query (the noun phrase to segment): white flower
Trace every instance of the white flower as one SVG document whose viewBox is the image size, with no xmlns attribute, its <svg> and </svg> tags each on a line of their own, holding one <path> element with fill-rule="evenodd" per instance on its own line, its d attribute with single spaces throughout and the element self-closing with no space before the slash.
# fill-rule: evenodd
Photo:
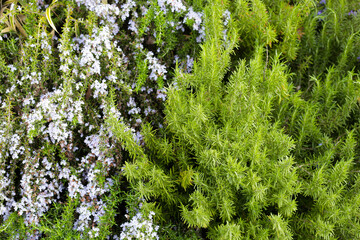
<svg viewBox="0 0 360 240">
<path fill-rule="evenodd" d="M 167 96 L 164 90 L 161 89 L 157 91 L 157 97 L 158 99 L 162 99 L 164 102 L 166 100 L 166 96 Z"/>
<path fill-rule="evenodd" d="M 114 15 L 118 15 L 119 13 L 119 8 L 114 4 L 103 4 L 101 0 L 75 0 L 79 7 L 81 3 L 82 4 L 85 5 L 88 10 L 95 12 L 97 16 L 102 17 L 108 20 L 111 20 L 113 16 Z"/>
<path fill-rule="evenodd" d="M 133 8 L 137 5 L 136 4 L 133 0 L 128 0 L 126 3 L 121 6 L 122 12 L 121 18 L 123 22 L 124 21 L 125 21 L 128 16 L 129 18 L 129 14 L 132 8 Z"/>
<path fill-rule="evenodd" d="M 184 21 L 184 23 L 189 19 L 190 19 L 194 20 L 193 29 L 198 31 L 200 28 L 200 26 L 202 22 L 202 18 L 203 14 L 201 13 L 195 12 L 191 6 L 189 9 L 189 12 L 185 15 L 183 23 Z"/>
<path fill-rule="evenodd" d="M 80 193 L 81 196 L 83 196 L 82 191 L 84 188 L 80 181 L 76 176 L 72 175 L 69 180 L 69 184 L 68 189 L 69 193 L 69 197 L 74 198 L 75 198 L 77 193 Z"/>
<path fill-rule="evenodd" d="M 30 98 L 25 98 L 23 101 L 23 106 L 26 106 L 31 104 L 35 104 L 35 102 L 33 96 L 28 97 Z"/>
<path fill-rule="evenodd" d="M 188 55 L 187 56 L 186 69 L 188 73 L 190 73 L 192 69 L 194 63 L 194 59 Z"/>
<path fill-rule="evenodd" d="M 110 76 L 107 77 L 108 80 L 114 83 L 116 83 L 117 77 L 115 71 L 112 71 L 110 75 Z"/>
<path fill-rule="evenodd" d="M 223 16 L 225 20 L 224 21 L 224 25 L 227 26 L 230 20 L 231 16 L 229 10 L 226 9 L 223 14 Z"/>
<path fill-rule="evenodd" d="M 141 239 L 159 239 L 158 235 L 157 234 L 158 226 L 153 226 L 152 218 L 154 214 L 154 212 L 150 212 L 148 219 L 144 218 L 141 213 L 137 213 L 134 217 L 131 218 L 130 222 L 126 222 L 121 225 L 122 229 L 122 231 L 120 235 L 120 239 L 134 239 L 132 238 Z"/>
<path fill-rule="evenodd" d="M 108 93 L 106 89 L 107 89 L 107 86 L 104 79 L 102 82 L 103 83 L 101 83 L 96 80 L 91 86 L 91 88 L 95 89 L 94 96 L 94 98 L 96 98 L 100 95 L 106 95 Z"/>
<path fill-rule="evenodd" d="M 149 69 L 153 70 L 152 71 L 150 74 L 149 78 L 153 80 L 157 80 L 157 78 L 161 76 L 165 81 L 167 71 L 165 66 L 158 63 L 158 59 L 152 55 L 155 55 L 150 51 L 149 51 L 146 56 L 146 58 L 149 62 Z"/>
<path fill-rule="evenodd" d="M 138 30 L 135 22 L 131 20 L 129 21 L 129 25 L 128 29 L 136 33 L 137 35 L 138 31 Z"/>
<path fill-rule="evenodd" d="M 16 66 L 15 68 L 11 63 L 9 66 L 8 64 L 8 68 L 10 68 L 10 71 L 13 72 L 17 70 Z"/>
<path fill-rule="evenodd" d="M 170 5 L 172 13 L 173 12 L 181 12 L 186 11 L 186 7 L 183 4 L 181 0 L 158 0 L 158 5 L 160 6 L 161 10 L 165 12 L 166 14 L 166 7 L 165 3 L 169 5 Z"/>
<path fill-rule="evenodd" d="M 48 129 L 43 133 L 48 133 L 52 142 L 54 143 L 62 141 L 65 141 L 66 143 L 67 138 L 72 135 L 72 132 L 67 130 L 67 124 L 63 122 L 59 121 L 52 121 L 49 125 Z"/>
<path fill-rule="evenodd" d="M 145 116 L 149 116 L 147 115 L 151 113 L 156 113 L 156 110 L 153 109 L 149 106 L 144 110 Z"/>
<path fill-rule="evenodd" d="M 135 104 L 134 98 L 130 97 L 129 100 L 129 102 L 127 104 L 128 107 L 136 107 L 136 102 Z"/>
<path fill-rule="evenodd" d="M 108 56 L 110 59 L 112 56 L 111 50 L 113 45 L 111 43 L 113 39 L 113 34 L 109 26 L 105 26 L 101 29 L 95 28 L 93 29 L 93 33 L 91 37 L 88 35 L 86 36 L 82 35 L 78 38 L 74 39 L 79 44 L 83 44 L 83 47 L 76 47 L 76 49 L 80 49 L 81 55 L 79 62 L 80 67 L 89 67 L 89 75 L 97 74 L 101 74 L 100 61 L 100 57 L 103 53 L 103 52 L 107 50 Z"/>
<path fill-rule="evenodd" d="M 205 27 L 202 25 L 199 31 L 199 35 L 196 39 L 197 42 L 200 43 L 205 40 Z"/>
<path fill-rule="evenodd" d="M 137 131 L 134 135 L 133 133 L 133 137 L 136 143 L 139 144 L 140 144 L 140 142 L 143 138 L 143 137 L 140 132 Z"/>
<path fill-rule="evenodd" d="M 131 114 L 129 115 L 133 114 L 137 114 L 141 112 L 141 109 L 138 107 L 137 107 L 130 109 L 128 112 L 128 114 Z"/>
<path fill-rule="evenodd" d="M 25 152 L 25 148 L 22 146 L 20 146 L 20 136 L 17 134 L 13 134 L 10 140 L 9 148 L 10 154 L 11 154 L 13 159 L 17 159 L 19 156 Z"/>
</svg>

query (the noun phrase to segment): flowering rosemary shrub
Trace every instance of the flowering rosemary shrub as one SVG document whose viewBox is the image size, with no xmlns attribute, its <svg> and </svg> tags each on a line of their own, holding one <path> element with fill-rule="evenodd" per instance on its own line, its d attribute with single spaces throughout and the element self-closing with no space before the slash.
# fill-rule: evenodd
<svg viewBox="0 0 360 240">
<path fill-rule="evenodd" d="M 360 239 L 359 126 L 359 105 L 360 5 L 356 0 L 298 1 L 275 0 L 55 0 L 10 0 L 1 2 L 0 27 L 0 239 L 300 239 Z"/>
<path fill-rule="evenodd" d="M 0 125 L 1 193 L 0 211 L 3 237 L 37 239 L 41 237 L 71 238 L 103 238 L 109 235 L 120 236 L 121 226 L 125 226 L 125 208 L 128 188 L 122 182 L 121 168 L 128 158 L 120 140 L 113 137 L 113 132 L 106 120 L 113 117 L 124 126 L 124 131 L 140 146 L 144 145 L 140 131 L 142 122 L 151 122 L 157 129 L 164 126 L 162 111 L 167 95 L 165 87 L 176 63 L 189 73 L 204 36 L 201 1 L 185 3 L 178 1 L 69 1 L 8 1 L 2 3 L 0 49 L 0 75 L 1 79 L 0 94 L 1 117 Z M 140 218 L 141 213 L 133 213 L 130 219 Z"/>
</svg>

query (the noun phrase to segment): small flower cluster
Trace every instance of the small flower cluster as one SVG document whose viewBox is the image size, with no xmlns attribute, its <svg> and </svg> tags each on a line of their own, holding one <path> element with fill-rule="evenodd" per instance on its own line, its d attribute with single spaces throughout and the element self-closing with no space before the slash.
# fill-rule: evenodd
<svg viewBox="0 0 360 240">
<path fill-rule="evenodd" d="M 153 52 L 149 51 L 146 56 L 147 61 L 149 61 L 149 68 L 151 71 L 149 78 L 152 80 L 156 81 L 158 78 L 158 77 L 162 77 L 165 81 L 167 71 L 165 66 L 158 63 L 158 59 L 155 57 L 154 56 Z"/>
<path fill-rule="evenodd" d="M 181 68 L 184 72 L 191 73 L 194 63 L 194 59 L 188 55 L 186 56 L 186 60 L 181 61 L 179 66 L 180 70 Z M 177 56 L 175 56 L 174 64 L 175 63 L 177 62 L 175 61 L 179 61 L 179 57 Z"/>
<path fill-rule="evenodd" d="M 185 6 L 182 2 L 181 0 L 158 0 L 158 5 L 160 6 L 161 10 L 165 12 L 166 14 L 167 10 L 166 7 L 167 5 L 170 6 L 172 12 L 181 12 L 186 11 L 186 7 Z"/>
<path fill-rule="evenodd" d="M 81 51 L 81 57 L 79 63 L 80 68 L 88 69 L 87 73 L 91 75 L 96 74 L 101 74 L 100 69 L 101 71 L 100 64 L 100 58 L 103 53 L 104 46 L 108 56 L 110 59 L 112 56 L 111 52 L 112 48 L 111 43 L 113 36 L 108 26 L 104 26 L 101 30 L 97 28 L 94 28 L 92 33 L 93 37 L 82 35 L 78 38 L 73 39 L 78 42 L 79 45 L 82 44 Z M 75 49 L 79 49 L 81 47 L 76 45 Z M 122 50 L 118 49 L 120 52 Z"/>
<path fill-rule="evenodd" d="M 21 155 L 25 152 L 25 148 L 22 146 L 21 145 L 20 136 L 17 134 L 13 134 L 11 138 L 10 137 L 9 146 L 9 150 L 10 154 L 12 157 L 12 159 L 16 159 L 20 157 L 18 156 Z"/>
<path fill-rule="evenodd" d="M 48 134 L 50 138 L 52 143 L 58 143 L 62 141 L 66 144 L 68 138 L 72 136 L 72 133 L 69 129 L 68 123 L 73 122 L 75 118 L 77 122 L 82 123 L 83 121 L 82 108 L 81 106 L 85 103 L 80 100 L 73 101 L 70 97 L 65 104 L 63 100 L 65 93 L 59 89 L 41 96 L 40 101 L 36 106 L 35 109 L 31 110 L 29 114 L 23 116 L 23 120 L 27 126 L 27 131 L 30 136 L 32 131 L 39 130 L 44 134 Z M 43 123 L 45 122 L 50 122 L 47 128 Z"/>
<path fill-rule="evenodd" d="M 150 212 L 148 218 L 146 218 L 139 212 L 128 222 L 126 222 L 121 225 L 122 231 L 120 235 L 120 237 L 116 237 L 115 239 L 124 240 L 139 239 L 143 240 L 158 239 L 157 231 L 159 227 L 153 225 L 153 217 L 155 214 L 154 212 Z"/>
<path fill-rule="evenodd" d="M 132 0 L 128 0 L 126 3 L 121 6 L 121 8 L 123 12 L 122 16 L 121 17 L 122 21 L 124 21 L 130 16 L 130 12 L 136 5 L 136 3 Z"/>
<path fill-rule="evenodd" d="M 101 0 L 76 0 L 76 2 L 78 6 L 83 5 L 90 11 L 95 12 L 97 16 L 104 18 L 108 18 L 112 16 L 113 15 L 119 15 L 120 13 L 120 9 L 115 5 L 117 4 L 103 4 Z M 111 18 L 107 20 L 110 20 L 111 22 Z"/>
<path fill-rule="evenodd" d="M 9 191 L 9 187 L 11 186 L 11 181 L 9 178 L 9 173 L 8 173 L 4 170 L 0 170 L 0 216 L 4 216 L 4 218 L 7 218 L 8 217 L 10 213 L 9 209 L 14 201 L 15 192 L 11 191 Z M 4 199 L 7 203 L 5 207 L 3 203 Z"/>
<path fill-rule="evenodd" d="M 223 14 L 223 18 L 224 20 L 223 24 L 224 26 L 223 35 L 224 43 L 225 45 L 229 43 L 229 40 L 227 35 L 230 21 L 231 21 L 231 15 L 230 11 L 226 9 Z"/>
<path fill-rule="evenodd" d="M 36 155 L 34 156 L 25 158 L 23 162 L 24 166 L 24 170 L 22 174 L 21 185 L 21 194 L 22 198 L 18 202 L 13 202 L 13 206 L 19 215 L 25 215 L 25 225 L 38 224 L 41 216 L 48 210 L 55 197 L 58 199 L 63 189 L 62 183 L 57 181 L 55 177 L 58 170 L 59 165 L 53 166 L 45 156 L 42 160 Z M 39 166 L 43 164 L 43 167 Z"/>
<path fill-rule="evenodd" d="M 98 98 L 99 95 L 106 95 L 108 93 L 106 89 L 107 89 L 107 86 L 105 81 L 104 79 L 101 83 L 99 82 L 97 81 L 99 80 L 95 80 L 95 81 L 91 86 L 92 89 L 95 89 L 94 94 L 94 98 Z"/>
</svg>

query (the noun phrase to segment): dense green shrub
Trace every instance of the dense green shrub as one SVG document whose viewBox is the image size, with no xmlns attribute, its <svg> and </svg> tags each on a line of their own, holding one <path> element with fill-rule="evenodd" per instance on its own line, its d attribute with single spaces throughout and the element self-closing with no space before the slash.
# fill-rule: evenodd
<svg viewBox="0 0 360 240">
<path fill-rule="evenodd" d="M 359 115 L 360 3 L 350 0 L 322 1 L 214 0 L 140 0 L 88 1 L 82 0 L 38 1 L 2 0 L 0 22 L 0 237 L 4 239 L 186 239 L 360 239 L 359 129 Z"/>
</svg>

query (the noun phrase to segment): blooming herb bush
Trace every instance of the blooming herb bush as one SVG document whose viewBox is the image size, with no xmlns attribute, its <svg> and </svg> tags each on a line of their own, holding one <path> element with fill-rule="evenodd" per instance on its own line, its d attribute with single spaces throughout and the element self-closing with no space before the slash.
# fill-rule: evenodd
<svg viewBox="0 0 360 240">
<path fill-rule="evenodd" d="M 358 127 L 359 103 L 358 70 L 360 19 L 358 1 L 313 1 L 207 0 L 79 0 L 39 1 L 10 0 L 1 4 L 0 31 L 0 238 L 5 239 L 220 239 L 359 239 L 359 168 Z"/>
<path fill-rule="evenodd" d="M 166 95 L 165 87 L 172 68 L 177 63 L 190 72 L 192 67 L 191 61 L 198 54 L 199 44 L 204 38 L 202 23 L 201 2 L 184 4 L 180 1 L 80 1 L 56 1 L 49 3 L 42 1 L 9 1 L 4 3 L 1 18 L 2 33 L 1 38 L 1 72 L 0 103 L 2 111 L 0 132 L 1 186 L 1 221 L 6 227 L 4 236 L 33 239 L 60 234 L 71 234 L 83 238 L 98 238 L 110 231 L 115 220 L 115 213 L 125 196 L 114 189 L 114 182 L 122 180 L 121 168 L 127 158 L 120 141 L 116 139 L 105 120 L 111 116 L 125 125 L 125 130 L 140 147 L 142 143 L 141 122 L 151 122 L 157 127 L 161 127 L 163 123 L 161 114 Z M 43 225 L 50 221 L 57 225 L 57 217 L 51 213 L 55 205 L 62 214 L 69 215 L 68 232 L 62 231 L 58 233 Z M 14 225 L 16 223 L 24 226 L 24 232 Z M 140 213 L 131 218 L 139 218 Z"/>
</svg>

